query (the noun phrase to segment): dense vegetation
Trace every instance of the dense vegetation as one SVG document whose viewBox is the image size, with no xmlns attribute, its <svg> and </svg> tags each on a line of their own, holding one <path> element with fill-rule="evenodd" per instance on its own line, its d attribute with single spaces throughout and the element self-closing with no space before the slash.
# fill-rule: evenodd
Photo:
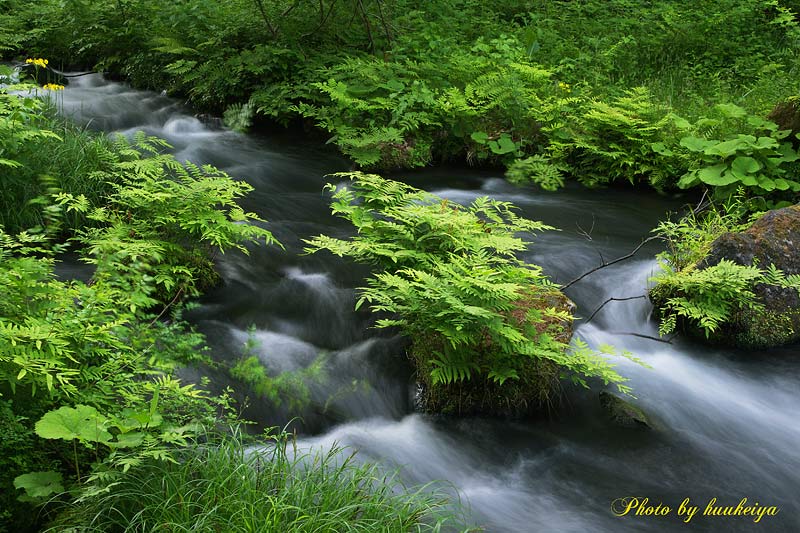
<svg viewBox="0 0 800 533">
<path fill-rule="evenodd" d="M 240 0 L 212 4 L 196 1 L 165 3 L 153 0 L 38 2 L 4 1 L 8 14 L 2 18 L 0 42 L 9 56 L 20 52 L 50 58 L 64 66 L 101 69 L 128 78 L 136 84 L 186 95 L 194 104 L 224 112 L 231 126 L 244 127 L 260 116 L 286 123 L 305 118 L 362 167 L 410 167 L 456 158 L 475 163 L 508 165 L 511 177 L 555 187 L 568 177 L 593 185 L 622 181 L 650 183 L 660 189 L 695 185 L 695 179 L 679 180 L 684 173 L 721 164 L 728 154 L 696 154 L 697 142 L 680 142 L 690 136 L 723 142 L 762 128 L 737 112 L 740 121 L 721 120 L 714 104 L 734 104 L 754 117 L 764 117 L 779 101 L 795 95 L 800 41 L 796 3 L 783 0 L 696 2 L 614 0 L 607 2 L 538 0 L 523 2 L 438 1 L 424 5 L 400 0 L 324 0 L 320 2 Z M 710 185 L 730 185 L 734 181 L 703 172 L 698 179 Z M 764 191 L 796 189 L 796 184 L 759 182 Z M 745 144 L 736 147 L 737 156 L 772 147 Z"/>
<path fill-rule="evenodd" d="M 625 379 L 613 370 L 613 365 L 578 340 L 570 346 L 572 314 L 556 303 L 558 290 L 537 265 L 527 265 L 514 256 L 531 245 L 517 235 L 553 229 L 541 223 L 517 216 L 513 205 L 483 197 L 464 207 L 407 185 L 371 174 L 355 173 L 337 177 L 349 177 L 352 182 L 340 188 L 328 185 L 333 192 L 332 212 L 352 223 L 358 234 L 347 241 L 322 235 L 307 241 L 309 253 L 324 250 L 375 266 L 377 271 L 367 281 L 356 307 L 368 303 L 374 312 L 389 313 L 375 324 L 377 328 L 398 327 L 412 342 L 410 353 L 417 369 L 417 376 L 432 398 L 445 395 L 448 385 L 472 382 L 485 389 L 499 384 L 501 401 L 487 401 L 482 410 L 497 414 L 499 404 L 517 404 L 503 408 L 502 412 L 524 412 L 524 404 L 538 395 L 548 399 L 560 373 L 586 386 L 586 378 L 599 378 L 626 393 Z M 512 396 L 513 388 L 501 386 L 513 380 L 521 391 Z M 464 398 L 459 398 L 462 409 L 451 408 L 457 412 L 466 411 Z"/>
<path fill-rule="evenodd" d="M 256 243 L 278 244 L 253 213 L 244 212 L 236 203 L 251 187 L 212 167 L 180 163 L 165 152 L 165 142 L 137 134 L 132 141 L 89 134 L 57 117 L 42 99 L 0 91 L 0 122 L 3 175 L 0 262 L 0 531 L 26 531 L 54 521 L 54 530 L 123 531 L 157 528 L 169 523 L 190 529 L 235 518 L 232 514 L 251 509 L 252 516 L 241 516 L 242 531 L 279 530 L 316 530 L 340 523 L 356 529 L 402 531 L 434 527 L 449 518 L 430 514 L 443 503 L 423 493 L 395 492 L 396 483 L 370 468 L 311 454 L 294 458 L 286 454 L 287 435 L 277 434 L 264 456 L 244 454 L 245 444 L 257 445 L 240 434 L 232 440 L 225 435 L 228 426 L 238 427 L 229 394 L 211 395 L 202 383 L 182 383 L 174 373 L 181 366 L 211 364 L 203 338 L 180 319 L 183 302 L 217 281 L 212 255 L 234 249 L 245 254 Z M 64 252 L 73 252 L 92 267 L 91 280 L 60 279 L 53 270 Z M 209 499 L 213 494 L 180 482 L 186 475 L 216 489 L 231 513 L 196 514 L 208 502 L 190 502 L 194 494 Z M 174 477 L 163 493 L 144 488 Z M 249 492 L 239 479 L 246 470 L 254 472 Z M 282 495 L 277 500 L 259 490 L 268 485 Z M 182 516 L 172 504 L 175 497 L 186 505 Z M 263 460 L 272 470 L 252 467 Z M 286 476 L 298 466 L 297 481 Z M 155 503 L 141 495 L 158 495 Z"/>
<path fill-rule="evenodd" d="M 694 268 L 716 235 L 746 228 L 758 213 L 798 201 L 799 176 L 800 3 L 789 0 L 731 0 L 692 2 L 630 0 L 432 1 L 423 5 L 405 0 L 230 0 L 225 2 L 136 0 L 0 0 L 0 54 L 19 63 L 45 96 L 61 87 L 51 67 L 100 70 L 142 87 L 165 90 L 221 115 L 234 130 L 275 124 L 301 126 L 333 144 L 362 169 L 408 168 L 453 161 L 504 168 L 509 181 L 555 190 L 571 179 L 589 187 L 634 185 L 671 193 L 687 190 L 706 200 L 685 219 L 658 228 L 669 247 L 658 283 L 678 294 L 662 302 L 662 334 L 674 330 L 679 320 L 695 321 L 710 334 L 738 308 L 759 308 L 752 287 L 764 283 L 797 288 L 798 280 L 767 265 L 720 264 L 705 270 Z M 175 162 L 162 141 L 140 135 L 130 141 L 88 134 L 61 120 L 38 99 L 0 91 L 0 417 L 0 526 L 19 530 L 53 520 L 64 527 L 112 529 L 170 520 L 184 528 L 211 527 L 206 496 L 181 486 L 193 461 L 205 464 L 198 486 L 248 470 L 251 478 L 233 490 L 222 482 L 215 500 L 254 511 L 241 519 L 277 524 L 275 528 L 321 528 L 345 516 L 331 514 L 332 505 L 370 520 L 354 527 L 400 530 L 438 524 L 429 514 L 440 502 L 424 498 L 394 499 L 390 483 L 369 471 L 322 464 L 305 488 L 295 481 L 274 490 L 319 488 L 329 498 L 263 503 L 253 488 L 269 482 L 239 449 L 242 443 L 214 432 L 230 411 L 229 401 L 173 377 L 178 366 L 206 363 L 202 338 L 179 318 L 182 303 L 218 281 L 211 259 L 226 250 L 245 251 L 256 242 L 278 245 L 256 216 L 237 206 L 250 187 L 213 168 Z M 586 347 L 563 338 L 571 315 L 550 305 L 527 305 L 522 300 L 546 302 L 553 287 L 537 266 L 521 264 L 514 254 L 528 245 L 517 233 L 546 230 L 544 225 L 517 217 L 509 204 L 482 199 L 469 206 L 454 205 L 407 186 L 366 174 L 353 174 L 350 188 L 334 190 L 334 213 L 350 221 L 360 232 L 350 241 L 319 237 L 308 242 L 312 251 L 326 249 L 376 267 L 361 293 L 362 301 L 386 316 L 377 325 L 398 327 L 417 342 L 410 352 L 429 388 L 478 379 L 501 386 L 567 371 L 579 382 L 595 375 L 624 389 L 624 379 Z M 270 376 L 246 353 L 231 372 L 269 398 L 293 387 L 291 379 Z M 90 283 L 59 279 L 53 272 L 58 257 L 69 250 L 94 268 Z M 79 507 L 46 506 L 38 517 L 15 502 L 22 488 L 29 503 L 81 501 Z M 287 475 L 295 463 L 276 447 L 268 456 L 274 471 Z M 303 525 L 282 506 L 302 504 L 317 512 Z M 152 500 L 154 475 L 169 480 L 174 492 Z M 337 497 L 360 499 L 364 488 L 374 488 L 363 507 L 351 508 Z M 523 361 L 553 362 L 555 371 L 531 370 Z M 173 498 L 189 502 L 190 515 L 164 505 Z M 212 452 L 203 439 L 222 444 Z"/>
</svg>

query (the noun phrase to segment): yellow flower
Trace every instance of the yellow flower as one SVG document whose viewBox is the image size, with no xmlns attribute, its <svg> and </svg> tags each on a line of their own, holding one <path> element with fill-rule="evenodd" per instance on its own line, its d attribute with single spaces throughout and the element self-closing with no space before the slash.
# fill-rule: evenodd
<svg viewBox="0 0 800 533">
<path fill-rule="evenodd" d="M 32 64 L 35 66 L 39 67 L 46 68 L 49 62 L 47 59 L 39 58 L 27 58 L 26 61 L 27 64 Z"/>
<path fill-rule="evenodd" d="M 42 87 L 47 90 L 59 91 L 64 89 L 64 85 L 61 85 L 52 83 L 48 83 Z"/>
</svg>

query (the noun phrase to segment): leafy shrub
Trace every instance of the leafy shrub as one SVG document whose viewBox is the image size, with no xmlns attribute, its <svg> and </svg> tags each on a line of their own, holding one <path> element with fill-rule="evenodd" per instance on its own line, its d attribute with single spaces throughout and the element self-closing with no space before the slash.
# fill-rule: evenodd
<svg viewBox="0 0 800 533">
<path fill-rule="evenodd" d="M 667 244 L 667 250 L 658 256 L 663 270 L 651 279 L 656 285 L 650 290 L 650 297 L 656 306 L 660 321 L 659 331 L 663 335 L 672 333 L 683 320 L 698 327 L 708 338 L 742 311 L 761 312 L 764 308 L 753 289 L 758 285 L 800 289 L 800 276 L 792 275 L 787 276 L 773 265 L 762 268 L 758 265 L 740 265 L 724 259 L 714 266 L 698 268 L 714 241 L 724 233 L 745 231 L 761 213 L 755 212 L 744 191 L 740 190 L 738 194 L 721 207 L 714 207 L 701 214 L 691 212 L 676 222 L 669 221 L 661 222 L 654 232 Z"/>
<path fill-rule="evenodd" d="M 661 221 L 653 232 L 667 245 L 667 250 L 661 254 L 660 258 L 667 262 L 674 270 L 682 270 L 699 262 L 709 250 L 711 243 L 718 237 L 725 233 L 743 231 L 750 226 L 759 213 L 755 203 L 747 200 L 742 191 L 719 207 L 711 204 L 707 210 L 699 212 L 692 210 L 675 221 L 671 220 Z"/>
<path fill-rule="evenodd" d="M 759 302 L 753 290 L 756 284 L 761 284 L 800 290 L 800 275 L 785 276 L 783 272 L 771 265 L 767 269 L 736 264 L 729 260 L 723 259 L 716 265 L 702 269 L 691 269 L 676 272 L 664 264 L 664 271 L 652 279 L 658 284 L 654 290 L 658 293 L 672 295 L 663 302 L 659 302 L 661 318 L 659 330 L 661 335 L 669 334 L 675 330 L 678 319 L 685 319 L 699 326 L 708 337 L 733 316 L 734 312 L 746 310 L 763 310 L 763 303 Z"/>
<path fill-rule="evenodd" d="M 232 248 L 247 252 L 246 245 L 260 240 L 275 242 L 269 232 L 251 223 L 260 219 L 242 210 L 235 201 L 251 189 L 213 168 L 182 164 L 160 152 L 165 143 L 139 135 L 133 145 L 123 140 L 102 143 L 104 158 L 77 179 L 77 183 L 98 183 L 109 192 L 106 197 L 88 196 L 81 187 L 70 188 L 71 181 L 53 184 L 36 205 L 45 224 L 12 235 L 0 228 L 0 394 L 12 397 L 15 422 L 8 430 L 28 441 L 21 451 L 39 449 L 32 422 L 38 438 L 64 440 L 68 452 L 58 445 L 50 446 L 43 462 L 34 456 L 23 464 L 57 465 L 57 469 L 23 473 L 15 467 L 14 489 L 25 489 L 27 497 L 39 503 L 66 487 L 94 479 L 102 489 L 131 467 L 147 459 L 169 459 L 171 447 L 183 445 L 194 430 L 193 421 L 216 423 L 218 409 L 227 409 L 227 396 L 209 397 L 199 386 L 183 384 L 172 376 L 177 367 L 206 361 L 202 337 L 180 320 L 179 296 L 198 294 L 203 266 L 211 270 L 211 255 Z M 78 212 L 95 225 L 77 232 L 83 258 L 95 266 L 91 282 L 57 279 L 54 272 L 55 257 L 70 246 L 58 242 L 65 214 Z M 62 137 L 41 134 L 36 122 L 45 118 L 35 113 L 16 112 L 12 108 L 26 99 L 13 96 L 6 101 L 15 122 L 9 125 L 14 136 L 39 140 L 43 137 L 76 148 L 68 140 L 76 131 L 65 127 Z M 10 166 L 18 170 L 30 161 L 24 150 L 15 148 Z M 25 109 L 38 110 L 35 101 Z M 22 460 L 12 453 L 11 462 Z"/>
<path fill-rule="evenodd" d="M 754 195 L 769 195 L 775 192 L 788 191 L 795 193 L 800 191 L 800 183 L 787 175 L 787 167 L 796 168 L 789 165 L 800 159 L 791 142 L 787 140 L 791 130 L 779 130 L 775 123 L 756 116 L 750 116 L 740 107 L 728 104 L 715 107 L 728 120 L 702 119 L 695 124 L 695 128 L 709 133 L 701 136 L 689 135 L 680 139 L 680 145 L 689 152 L 692 162 L 688 171 L 678 182 L 678 187 L 687 188 L 703 184 L 713 187 L 716 198 L 726 198 L 740 187 L 744 187 Z M 709 138 L 711 132 L 730 126 L 731 122 L 740 124 L 737 133 L 718 138 Z"/>
<path fill-rule="evenodd" d="M 652 144 L 663 138 L 670 122 L 666 109 L 654 103 L 650 94 L 646 88 L 640 87 L 628 91 L 622 96 L 614 98 L 609 102 L 591 100 L 577 110 L 571 120 L 564 125 L 550 126 L 549 159 L 568 166 L 572 175 L 582 183 L 589 186 L 602 185 L 625 179 L 632 184 L 645 180 L 658 189 L 667 188 L 670 184 L 672 170 L 668 161 L 652 148 Z"/>
</svg>

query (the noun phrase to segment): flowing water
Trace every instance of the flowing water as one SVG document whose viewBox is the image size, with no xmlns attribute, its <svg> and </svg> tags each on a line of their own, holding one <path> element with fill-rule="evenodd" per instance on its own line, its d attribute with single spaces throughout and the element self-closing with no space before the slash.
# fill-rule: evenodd
<svg viewBox="0 0 800 533">
<path fill-rule="evenodd" d="M 379 460 L 413 484 L 446 479 L 465 503 L 470 520 L 491 532 L 566 531 L 800 531 L 800 397 L 800 358 L 796 347 L 751 354 L 707 348 L 677 338 L 671 345 L 635 335 L 657 335 L 646 299 L 609 303 L 591 322 L 581 325 L 575 333 L 593 345 L 605 343 L 633 352 L 653 368 L 644 368 L 618 357 L 619 370 L 630 378 L 639 404 L 651 415 L 657 428 L 651 432 L 616 429 L 601 416 L 597 385 L 590 391 L 568 388 L 559 418 L 514 422 L 485 419 L 442 419 L 414 413 L 412 381 L 401 340 L 371 329 L 369 314 L 354 312 L 355 291 L 367 270 L 326 254 L 302 255 L 303 239 L 322 233 L 348 236 L 349 225 L 329 215 L 328 196 L 322 192 L 327 173 L 348 170 L 348 162 L 318 144 L 287 136 L 245 136 L 203 123 L 173 99 L 90 76 L 78 77 L 58 98 L 66 114 L 97 129 L 129 135 L 139 130 L 168 139 L 178 159 L 213 164 L 254 186 L 244 206 L 268 220 L 267 226 L 286 247 L 253 247 L 250 256 L 229 252 L 218 262 L 225 286 L 207 295 L 190 317 L 223 361 L 240 358 L 245 341 L 271 371 L 296 370 L 322 364 L 324 377 L 309 381 L 310 402 L 295 422 L 302 448 L 345 445 L 358 450 L 360 459 Z M 524 259 L 542 265 L 555 280 L 564 283 L 601 262 L 630 252 L 679 202 L 650 194 L 572 189 L 554 194 L 509 185 L 497 175 L 447 168 L 408 174 L 408 182 L 454 201 L 467 202 L 483 194 L 515 203 L 525 215 L 562 229 L 539 236 Z M 585 317 L 607 298 L 641 295 L 657 265 L 654 256 L 658 249 L 645 247 L 635 258 L 594 273 L 567 290 Z M 734 507 L 745 496 L 750 504 L 781 507 L 779 514 L 755 524 L 752 517 L 721 518 L 701 515 L 710 499 Z M 632 495 L 672 507 L 669 516 L 613 516 L 611 501 Z M 265 425 L 284 424 L 289 413 L 252 397 L 247 415 Z M 677 507 L 686 497 L 701 510 L 688 524 L 677 516 Z M 214 387 L 231 385 L 247 394 L 246 387 L 220 373 L 211 375 Z"/>
</svg>

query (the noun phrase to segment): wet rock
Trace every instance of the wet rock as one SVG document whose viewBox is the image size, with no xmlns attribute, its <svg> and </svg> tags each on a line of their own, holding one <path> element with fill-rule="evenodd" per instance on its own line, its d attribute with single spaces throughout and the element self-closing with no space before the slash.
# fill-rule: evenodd
<svg viewBox="0 0 800 533">
<path fill-rule="evenodd" d="M 517 418 L 540 413 L 556 404 L 560 397 L 560 366 L 546 359 L 523 358 L 517 369 L 518 379 L 508 380 L 501 385 L 485 376 L 473 375 L 470 380 L 449 384 L 433 384 L 430 379 L 431 365 L 431 355 L 442 350 L 443 339 L 435 334 L 414 339 L 408 353 L 415 365 L 418 383 L 414 403 L 418 410 L 431 413 L 458 415 L 483 415 L 507 418 Z M 558 290 L 543 292 L 538 290 L 517 301 L 509 317 L 519 325 L 531 308 L 542 309 L 554 308 L 558 311 L 574 312 L 575 304 Z M 538 333 L 547 332 L 560 342 L 569 343 L 573 330 L 572 320 L 566 322 L 552 318 L 547 318 L 536 326 Z M 479 358 L 492 356 L 492 345 L 488 338 L 481 343 Z"/>
<path fill-rule="evenodd" d="M 713 242 L 706 257 L 698 263 L 697 268 L 707 268 L 717 264 L 724 258 L 741 265 L 752 265 L 754 261 L 763 268 L 773 264 L 787 275 L 800 274 L 800 204 L 767 212 L 749 228 L 741 233 L 726 233 Z M 760 302 L 764 304 L 764 310 L 742 310 L 734 315 L 711 340 L 716 343 L 743 348 L 766 348 L 782 345 L 800 340 L 800 296 L 796 290 L 758 284 L 754 291 Z"/>
<path fill-rule="evenodd" d="M 614 425 L 621 427 L 643 429 L 651 429 L 652 425 L 646 414 L 639 408 L 629 402 L 610 393 L 603 391 L 599 396 L 601 408 Z"/>
</svg>

